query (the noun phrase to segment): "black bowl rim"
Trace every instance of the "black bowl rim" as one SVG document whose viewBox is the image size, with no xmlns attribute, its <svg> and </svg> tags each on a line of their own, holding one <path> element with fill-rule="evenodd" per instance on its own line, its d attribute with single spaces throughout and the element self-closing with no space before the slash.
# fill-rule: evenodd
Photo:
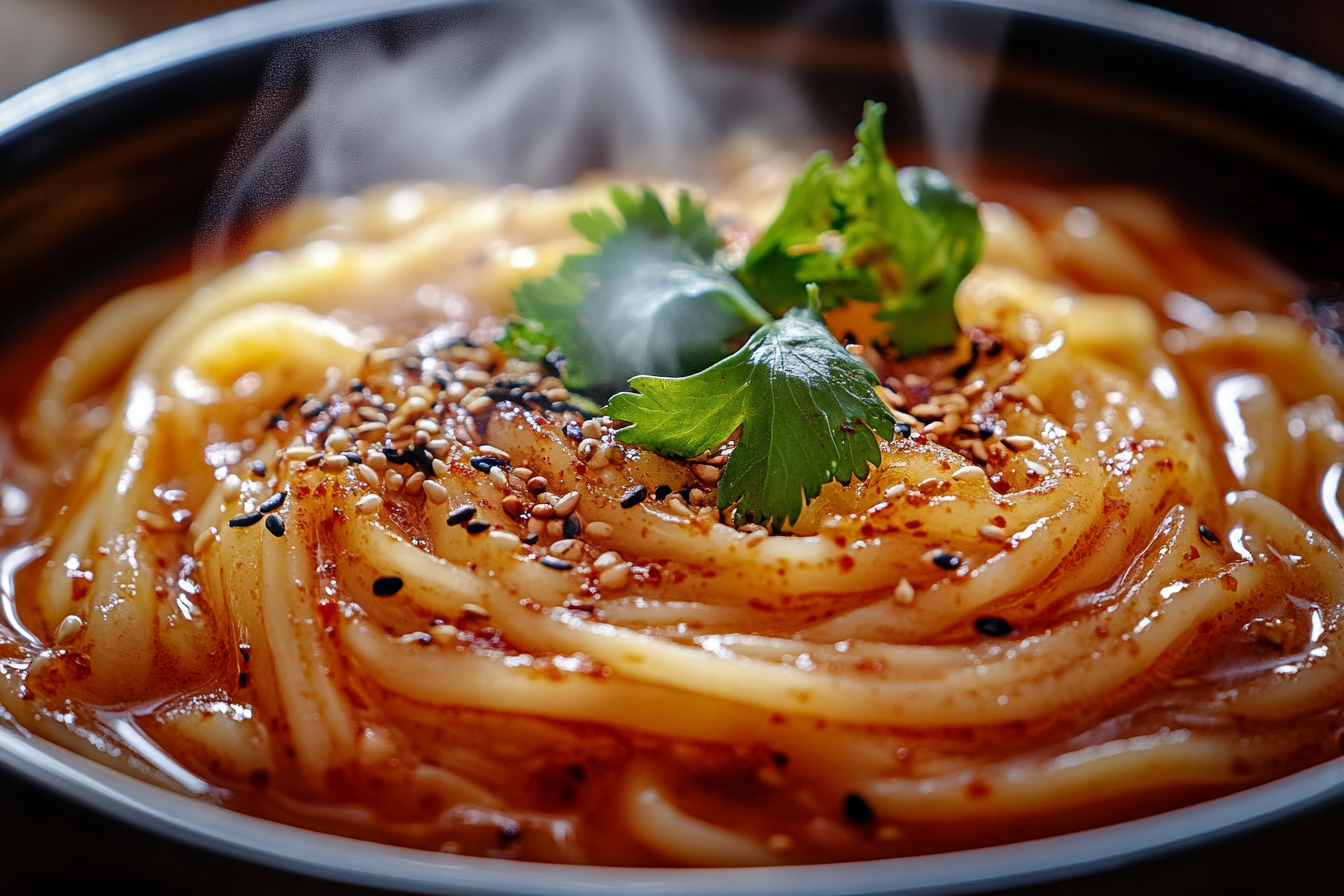
<svg viewBox="0 0 1344 896">
<path fill-rule="evenodd" d="M 770 892 L 781 894 L 960 893 L 1060 879 L 1111 868 L 1225 838 L 1314 808 L 1344 796 L 1344 757 L 1238 793 L 1137 820 L 1044 839 L 937 855 L 840 864 L 733 869 L 635 869 L 546 865 L 444 855 L 328 835 L 257 819 L 134 778 L 22 731 L 0 727 L 0 765 L 94 809 L 168 837 L 220 853 L 318 877 L 425 893 L 670 894 L 684 892 L 735 894 Z M 68 113 L 104 95 L 217 53 L 377 19 L 463 5 L 472 0 L 274 0 L 169 30 L 97 57 L 0 101 L 0 146 L 17 141 L 48 117 Z M 1159 45 L 1250 73 L 1321 103 L 1324 113 L 1344 117 L 1344 78 L 1244 36 L 1172 13 L 1120 0 L 944 0 L 953 5 L 994 9 L 1112 33 L 1120 37 Z"/>
</svg>

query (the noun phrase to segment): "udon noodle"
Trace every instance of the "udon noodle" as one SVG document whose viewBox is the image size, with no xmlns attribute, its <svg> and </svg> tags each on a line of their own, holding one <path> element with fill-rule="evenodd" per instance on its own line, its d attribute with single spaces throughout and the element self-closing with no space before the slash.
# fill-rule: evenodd
<svg viewBox="0 0 1344 896">
<path fill-rule="evenodd" d="M 724 524 L 714 487 L 733 442 L 683 464 L 617 442 L 618 422 L 579 413 L 553 370 L 503 358 L 492 344 L 515 287 L 585 246 L 568 225 L 569 213 L 607 202 L 602 182 L 544 191 L 414 185 L 295 207 L 252 234 L 245 263 L 203 281 L 190 275 L 137 289 L 101 307 L 63 344 L 15 426 L 9 486 L 30 488 L 34 506 L 8 545 L 14 612 L 0 639 L 0 698 L 11 722 L 131 772 L 257 814 L 328 831 L 466 854 L 605 864 L 742 865 L 877 858 L 1007 841 L 1128 818 L 1248 787 L 1339 754 L 1344 517 L 1335 501 L 1344 465 L 1344 366 L 1325 337 L 1282 312 L 1299 284 L 1248 249 L 1188 228 L 1157 198 L 1132 190 L 1063 191 L 985 184 L 986 256 L 956 297 L 964 337 L 953 352 L 892 364 L 866 351 L 906 437 L 882 445 L 882 463 L 863 483 L 831 483 L 786 533 Z M 707 197 L 731 252 L 741 253 L 773 214 L 798 163 L 771 157 Z M 862 353 L 873 323 L 845 310 L 827 321 Z"/>
</svg>

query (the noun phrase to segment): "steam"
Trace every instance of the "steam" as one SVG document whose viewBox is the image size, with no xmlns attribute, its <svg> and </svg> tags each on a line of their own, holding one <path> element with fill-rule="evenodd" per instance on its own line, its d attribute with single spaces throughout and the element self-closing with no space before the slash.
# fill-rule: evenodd
<svg viewBox="0 0 1344 896">
<path fill-rule="evenodd" d="M 973 179 L 979 150 L 979 133 L 986 101 L 995 73 L 995 63 L 1009 19 L 1006 10 L 982 9 L 970 17 L 955 5 L 934 0 L 888 0 L 917 94 L 925 136 L 935 164 L 958 181 Z"/>
<path fill-rule="evenodd" d="M 382 181 L 438 179 L 497 185 L 516 183 L 544 186 L 567 183 L 595 167 L 627 174 L 693 176 L 710 149 L 738 128 L 779 136 L 809 132 L 809 116 L 792 83 L 786 77 L 674 54 L 656 17 L 640 4 L 611 0 L 571 0 L 563 3 L 512 1 L 459 11 L 443 34 L 398 53 L 390 52 L 370 31 L 355 29 L 331 41 L 300 43 L 271 63 L 262 96 L 234 147 L 208 213 L 198 263 L 219 255 L 233 226 L 302 194 L 341 196 Z M 307 83 L 303 99 L 292 111 L 283 100 Z"/>
</svg>

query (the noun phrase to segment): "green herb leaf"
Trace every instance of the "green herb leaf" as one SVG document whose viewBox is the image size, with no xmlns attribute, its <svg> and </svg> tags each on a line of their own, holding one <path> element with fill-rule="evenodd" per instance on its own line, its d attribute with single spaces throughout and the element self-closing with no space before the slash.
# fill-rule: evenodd
<svg viewBox="0 0 1344 896">
<path fill-rule="evenodd" d="M 719 237 L 700 206 L 684 191 L 679 195 L 676 221 L 672 220 L 659 198 L 646 188 L 636 195 L 614 186 L 610 194 L 621 220 L 600 209 L 575 214 L 571 220 L 576 230 L 598 246 L 593 254 L 567 256 L 556 275 L 522 284 L 513 296 L 523 321 L 510 326 L 500 345 L 507 353 L 534 360 L 554 349 L 564 354 L 563 377 L 568 387 L 602 400 L 623 388 L 636 375 L 680 376 L 700 371 L 729 354 L 735 342 L 772 318 L 730 273 L 712 261 Z"/>
<path fill-rule="evenodd" d="M 837 170 L 829 153 L 817 153 L 791 188 L 782 211 L 748 254 L 736 274 L 758 300 L 773 311 L 804 305 L 806 283 L 818 283 L 824 309 L 836 308 L 851 300 L 880 303 L 875 317 L 888 323 L 888 338 L 905 357 L 952 345 L 958 332 L 952 304 L 957 287 L 979 259 L 984 245 L 974 197 L 957 189 L 940 171 L 916 167 L 895 170 L 886 155 L 882 137 L 883 104 L 867 103 L 852 157 Z"/>
<path fill-rule="evenodd" d="M 735 518 L 739 524 L 752 520 L 778 528 L 798 520 L 804 502 L 815 498 L 826 481 L 864 479 L 881 458 L 877 437 L 891 439 L 895 428 L 893 418 L 874 390 L 878 383 L 875 373 L 834 339 L 815 310 L 802 308 L 790 310 L 782 319 L 761 327 L 740 350 L 701 373 L 679 379 L 639 376 L 630 383 L 639 392 L 614 395 L 605 413 L 631 424 L 618 432 L 618 439 L 671 457 L 688 458 L 723 444 L 740 425 L 742 432 L 719 482 L 718 505 L 721 510 L 736 505 Z"/>
</svg>

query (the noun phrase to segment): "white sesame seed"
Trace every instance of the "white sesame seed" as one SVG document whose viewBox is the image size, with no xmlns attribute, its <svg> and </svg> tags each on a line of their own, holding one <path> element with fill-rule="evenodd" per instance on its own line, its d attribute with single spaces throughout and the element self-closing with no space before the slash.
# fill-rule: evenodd
<svg viewBox="0 0 1344 896">
<path fill-rule="evenodd" d="M 623 562 L 622 555 L 615 551 L 607 551 L 600 555 L 593 563 L 593 568 L 599 571 L 603 571 Z"/>
<path fill-rule="evenodd" d="M 594 419 L 585 420 L 581 428 L 584 438 L 596 440 L 601 438 L 602 432 L 602 425 L 598 420 Z"/>
<path fill-rule="evenodd" d="M 241 490 L 241 480 L 236 474 L 230 474 L 223 480 L 222 491 L 222 496 L 224 501 L 228 503 L 235 501 L 239 498 Z"/>
<path fill-rule="evenodd" d="M 423 472 L 417 471 L 405 480 L 405 490 L 412 495 L 417 495 L 422 492 L 424 483 L 426 482 L 426 478 Z"/>
<path fill-rule="evenodd" d="M 601 521 L 595 521 L 585 525 L 585 533 L 591 537 L 602 538 L 609 537 L 614 531 L 611 524 Z"/>
<path fill-rule="evenodd" d="M 442 478 L 447 477 L 450 472 L 450 468 L 447 463 L 435 457 L 431 463 L 433 472 L 437 477 Z"/>
<path fill-rule="evenodd" d="M 1021 451 L 1033 449 L 1037 447 L 1037 441 L 1031 437 L 1022 435 L 1013 435 L 1003 437 L 1001 441 L 1006 446 L 1015 451 Z"/>
<path fill-rule="evenodd" d="M 515 533 L 494 529 L 488 533 L 488 541 L 493 545 L 510 551 L 515 550 L 521 546 L 521 540 Z"/>
<path fill-rule="evenodd" d="M 334 452 L 339 454 L 348 450 L 350 446 L 350 440 L 349 433 L 343 429 L 338 427 L 332 429 L 328 434 L 325 442 L 325 446 L 328 451 Z"/>
<path fill-rule="evenodd" d="M 602 571 L 598 577 L 598 583 L 601 588 L 611 590 L 621 590 L 628 584 L 630 571 L 627 563 L 619 563 Z"/>
<path fill-rule="evenodd" d="M 463 408 L 473 415 L 484 413 L 489 410 L 494 406 L 494 400 L 487 396 L 483 395 L 468 402 Z"/>
<path fill-rule="evenodd" d="M 371 515 L 377 512 L 383 506 L 383 500 L 379 495 L 369 494 L 360 498 L 355 505 L 357 512 L 363 515 Z"/>
<path fill-rule="evenodd" d="M 458 631 L 457 627 L 450 624 L 441 624 L 433 626 L 429 629 L 429 634 L 436 644 L 446 646 L 456 644 Z"/>
<path fill-rule="evenodd" d="M 571 491 L 554 502 L 555 514 L 562 517 L 567 516 L 573 512 L 577 507 L 580 499 L 580 494 L 576 491 Z"/>
<path fill-rule="evenodd" d="M 488 610 L 474 603 L 464 603 L 461 608 L 463 614 L 481 620 L 486 620 L 490 619 L 491 615 Z"/>
<path fill-rule="evenodd" d="M 319 465 L 321 470 L 328 473 L 338 473 L 343 471 L 349 466 L 349 459 L 340 454 L 332 454 L 324 457 Z"/>
<path fill-rule="evenodd" d="M 479 447 L 478 451 L 483 454 L 497 458 L 507 463 L 511 463 L 511 457 L 508 452 L 489 444 L 484 444 Z"/>
<path fill-rule="evenodd" d="M 380 473 L 387 469 L 388 463 L 385 455 L 381 451 L 372 450 L 367 453 L 365 463 L 374 470 Z"/>
<path fill-rule="evenodd" d="M 78 635 L 85 625 L 80 616 L 72 614 L 64 617 L 58 626 L 55 635 L 55 640 L 58 645 L 66 644 Z"/>
<path fill-rule="evenodd" d="M 426 496 L 432 503 L 441 505 L 446 503 L 448 496 L 447 489 L 441 484 L 433 480 L 424 480 L 422 487 Z"/>
<path fill-rule="evenodd" d="M 424 413 L 429 407 L 429 403 L 425 398 L 418 396 L 412 396 L 405 401 L 401 406 L 400 410 L 401 414 L 408 418 L 412 418 L 419 414 Z"/>
<path fill-rule="evenodd" d="M 488 473 L 488 477 L 495 486 L 497 488 L 501 490 L 508 490 L 508 484 L 507 474 L 502 467 L 492 467 Z"/>
<path fill-rule="evenodd" d="M 982 467 L 974 465 L 968 465 L 958 469 L 952 474 L 952 478 L 959 481 L 966 481 L 986 479 L 987 475 Z"/>
<path fill-rule="evenodd" d="M 884 497 L 888 499 L 894 499 L 904 496 L 908 490 L 906 483 L 896 483 L 888 488 L 884 493 Z"/>
<path fill-rule="evenodd" d="M 450 442 L 446 439 L 433 439 L 428 442 L 426 446 L 435 459 L 440 459 L 447 455 L 451 447 Z"/>
<path fill-rule="evenodd" d="M 388 470 L 383 476 L 383 483 L 385 488 L 391 491 L 400 491 L 404 486 L 405 480 L 402 474 L 392 470 Z"/>
<path fill-rule="evenodd" d="M 584 544 L 576 539 L 563 539 L 555 542 L 548 548 L 548 552 L 551 556 L 570 561 L 577 561 L 582 557 Z"/>
<path fill-rule="evenodd" d="M 1049 473 L 1048 468 L 1041 464 L 1027 459 L 1026 464 L 1029 473 L 1039 477 L 1046 477 Z"/>
<path fill-rule="evenodd" d="M 317 452 L 312 447 L 300 445 L 287 448 L 284 452 L 284 457 L 288 460 L 298 462 L 303 462 L 314 456 Z"/>
<path fill-rule="evenodd" d="M 609 465 L 610 461 L 609 453 L 614 446 L 607 446 L 597 450 L 587 464 L 590 469 L 601 469 Z"/>
<path fill-rule="evenodd" d="M 1006 539 L 1006 531 L 1001 527 L 993 525 L 984 525 L 978 530 L 981 537 L 992 540 L 999 541 Z"/>
<path fill-rule="evenodd" d="M 692 469 L 695 475 L 703 482 L 707 484 L 716 484 L 722 476 L 722 468 L 707 464 L 695 464 Z"/>
<path fill-rule="evenodd" d="M 673 494 L 667 498 L 664 504 L 667 510 L 673 514 L 681 517 L 690 518 L 694 516 L 694 512 L 679 495 Z"/>
<path fill-rule="evenodd" d="M 601 446 L 599 441 L 592 438 L 585 438 L 580 443 L 578 447 L 577 452 L 580 458 L 586 461 L 592 459 Z"/>
<path fill-rule="evenodd" d="M 358 464 L 355 468 L 356 475 L 367 484 L 371 487 L 376 488 L 380 486 L 380 479 L 379 475 L 373 468 L 366 464 Z"/>
<path fill-rule="evenodd" d="M 914 600 L 915 596 L 915 592 L 913 587 L 906 578 L 901 578 L 894 590 L 893 595 L 893 599 L 898 603 L 906 605 L 911 604 Z"/>
<path fill-rule="evenodd" d="M 1040 414 L 1044 413 L 1044 408 L 1041 399 L 1033 393 L 1027 395 L 1026 402 L 1029 408 L 1035 413 Z"/>
</svg>

